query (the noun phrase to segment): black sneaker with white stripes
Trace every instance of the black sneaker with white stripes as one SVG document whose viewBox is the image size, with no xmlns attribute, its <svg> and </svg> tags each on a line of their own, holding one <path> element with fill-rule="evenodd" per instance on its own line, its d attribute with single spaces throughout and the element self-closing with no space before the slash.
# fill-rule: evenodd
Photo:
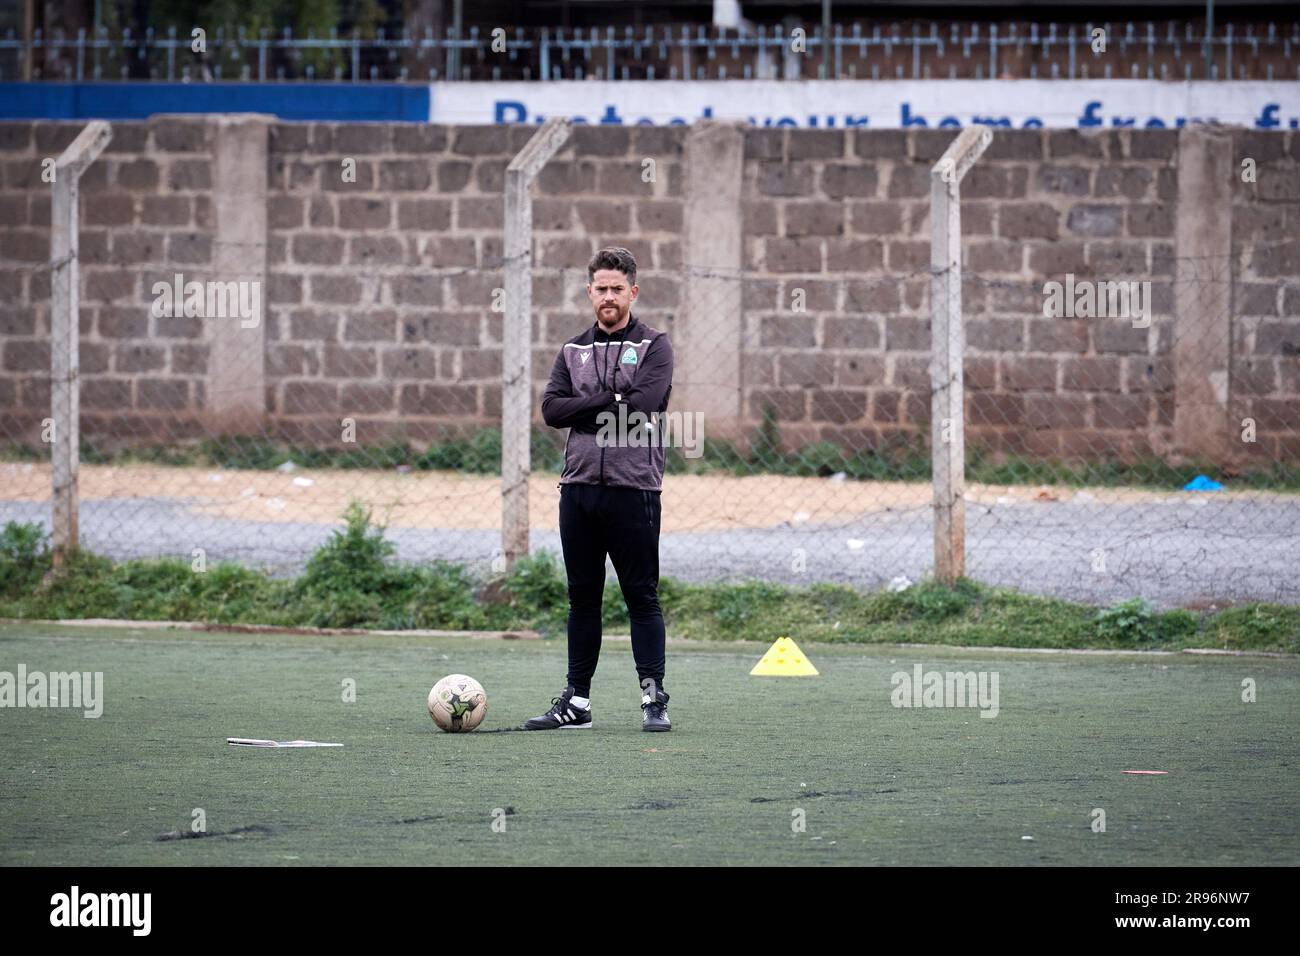
<svg viewBox="0 0 1300 956">
<path fill-rule="evenodd" d="M 666 711 L 669 695 L 657 687 L 655 681 L 651 678 L 646 678 L 640 682 L 643 694 L 642 698 L 643 722 L 642 730 L 649 732 L 662 732 L 671 730 L 671 724 Z"/>
<path fill-rule="evenodd" d="M 524 725 L 524 730 L 569 729 L 592 729 L 592 714 L 590 709 L 583 709 L 572 704 L 571 699 L 575 693 L 573 687 L 566 687 L 560 696 L 552 699 L 552 708 L 546 713 L 528 720 Z"/>
</svg>

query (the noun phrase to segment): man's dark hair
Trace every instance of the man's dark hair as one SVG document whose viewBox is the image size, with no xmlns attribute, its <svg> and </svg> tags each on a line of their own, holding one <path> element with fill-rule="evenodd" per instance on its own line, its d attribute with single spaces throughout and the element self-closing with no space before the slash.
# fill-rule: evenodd
<svg viewBox="0 0 1300 956">
<path fill-rule="evenodd" d="M 633 255 L 628 249 L 621 247 L 607 247 L 598 251 L 588 265 L 589 283 L 593 281 L 595 272 L 601 270 L 615 270 L 624 273 L 630 285 L 636 285 L 637 268 Z"/>
</svg>

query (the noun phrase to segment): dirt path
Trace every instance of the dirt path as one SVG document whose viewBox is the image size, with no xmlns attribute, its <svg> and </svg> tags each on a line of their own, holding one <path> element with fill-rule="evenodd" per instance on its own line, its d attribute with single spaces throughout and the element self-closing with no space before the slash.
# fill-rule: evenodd
<svg viewBox="0 0 1300 956">
<path fill-rule="evenodd" d="M 192 512 L 212 518 L 266 522 L 336 523 L 353 496 L 372 508 L 375 520 L 396 528 L 494 529 L 500 527 L 500 478 L 456 473 L 300 469 L 290 472 L 134 465 L 81 467 L 79 488 L 82 501 L 121 499 L 178 499 Z M 932 487 L 927 483 L 835 481 L 831 479 L 776 476 L 667 476 L 664 482 L 664 532 L 714 531 L 842 522 L 879 512 L 929 508 Z M 1078 489 L 1046 486 L 998 486 L 969 484 L 966 499 L 969 503 L 1000 504 L 1071 502 L 1123 505 L 1189 500 L 1193 493 L 1115 488 Z M 33 463 L 0 463 L 0 501 L 49 502 L 51 485 L 49 465 Z M 556 530 L 558 514 L 558 476 L 541 474 L 530 479 L 530 524 L 540 530 Z M 1215 492 L 1215 500 L 1296 498 L 1267 492 Z"/>
</svg>

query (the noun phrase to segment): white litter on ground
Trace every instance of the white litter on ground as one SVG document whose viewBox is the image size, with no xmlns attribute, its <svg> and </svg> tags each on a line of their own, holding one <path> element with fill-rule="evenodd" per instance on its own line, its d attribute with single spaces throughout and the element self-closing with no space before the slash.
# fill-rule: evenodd
<svg viewBox="0 0 1300 956">
<path fill-rule="evenodd" d="M 343 747 L 343 743 L 329 743 L 304 740 L 280 741 L 250 738 L 227 738 L 228 745 L 237 746 L 243 746 L 269 748 L 300 748 L 323 747 Z"/>
</svg>

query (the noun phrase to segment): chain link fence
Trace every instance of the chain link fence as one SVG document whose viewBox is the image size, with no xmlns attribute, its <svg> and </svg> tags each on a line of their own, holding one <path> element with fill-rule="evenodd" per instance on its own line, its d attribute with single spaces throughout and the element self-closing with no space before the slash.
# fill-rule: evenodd
<svg viewBox="0 0 1300 956">
<path fill-rule="evenodd" d="M 117 559 L 166 555 L 238 561 L 293 575 L 338 526 L 352 500 L 370 510 L 406 561 L 452 560 L 486 574 L 502 570 L 501 432 L 505 264 L 500 241 L 469 240 L 477 254 L 456 257 L 456 239 L 438 239 L 431 268 L 399 230 L 376 230 L 311 244 L 271 231 L 264 243 L 217 238 L 210 266 L 175 269 L 159 249 L 125 279 L 114 305 L 81 312 L 79 530 L 81 547 Z M 1251 599 L 1295 602 L 1294 544 L 1300 531 L 1300 474 L 1297 467 L 1300 291 L 1284 245 L 1228 256 L 1173 255 L 1173 243 L 1113 244 L 1088 252 L 1054 245 L 1050 283 L 1024 279 L 1025 243 L 967 240 L 962 277 L 967 575 L 1032 593 L 1106 602 L 1138 595 L 1164 606 Z M 952 422 L 932 423 L 931 271 L 921 242 L 914 257 L 810 276 L 681 264 L 681 251 L 659 247 L 640 272 L 634 315 L 671 335 L 677 354 L 664 485 L 662 573 L 682 579 L 904 586 L 934 569 L 932 440 L 946 440 Z M 52 524 L 52 348 L 48 266 L 5 263 L 30 307 L 2 311 L 0 520 Z M 559 552 L 557 487 L 565 436 L 540 422 L 540 396 L 559 348 L 592 322 L 585 262 L 601 242 L 552 238 L 531 269 L 533 421 L 529 499 L 531 549 Z M 267 260 L 267 288 L 240 279 L 239 258 L 256 251 Z M 83 302 L 122 277 L 100 271 L 83 278 Z M 150 240 L 125 228 L 111 235 L 114 248 Z M 276 289 L 292 279 L 306 291 L 289 305 Z M 540 211 L 535 227 L 554 236 L 553 204 Z M 333 264 L 294 278 L 285 262 Z"/>
<path fill-rule="evenodd" d="M 225 435 L 182 415 L 103 417 L 94 380 L 84 384 L 79 532 L 83 548 L 118 559 L 165 555 L 239 561 L 291 575 L 326 540 L 353 499 L 372 511 L 404 560 L 464 562 L 483 574 L 502 569 L 501 538 L 500 352 L 425 348 L 450 344 L 436 322 L 388 321 L 381 333 L 374 314 L 343 312 L 310 328 L 272 309 L 266 331 L 268 414 L 259 427 Z M 1011 319 L 1001 329 L 969 328 L 966 361 L 967 573 L 976 579 L 1039 593 L 1103 602 L 1138 594 L 1164 606 L 1230 599 L 1297 600 L 1293 545 L 1300 533 L 1300 473 L 1283 463 L 1171 464 L 1166 460 L 1177 415 L 1175 355 L 1206 343 L 1206 329 L 1180 329 L 1167 301 L 1142 302 L 1136 319 L 1046 318 L 1042 290 L 987 276 L 965 276 L 965 299 L 1014 298 L 1040 310 L 1022 321 L 1031 334 L 1127 339 L 1120 354 L 1006 359 L 988 335 L 1017 335 Z M 885 313 L 846 320 L 814 311 L 846 296 L 850 281 L 790 282 L 781 290 L 792 312 L 747 314 L 740 343 L 693 330 L 692 346 L 740 374 L 684 381 L 680 356 L 668 415 L 662 573 L 687 580 L 761 580 L 879 587 L 924 576 L 933 569 L 928 342 L 902 340 Z M 590 322 L 585 269 L 537 269 L 533 277 L 537 308 L 532 376 L 538 398 L 560 345 Z M 50 525 L 52 483 L 48 452 L 5 415 L 0 519 Z M 560 551 L 556 518 L 565 433 L 534 424 L 529 492 L 532 550 Z M 450 269 L 436 275 L 455 305 L 478 309 L 504 286 L 500 270 Z M 1256 356 L 1257 341 L 1241 337 L 1232 344 L 1235 378 L 1295 374 L 1293 355 Z M 135 401 L 168 405 L 163 382 L 149 379 L 150 346 L 118 351 L 116 369 L 136 368 Z M 656 298 L 656 275 L 649 274 L 633 314 L 676 339 L 674 308 Z M 1251 414 L 1249 396 L 1233 395 L 1243 445 L 1299 424 Z M 810 348 L 763 347 L 773 321 L 808 322 Z M 928 269 L 878 281 L 923 312 Z M 748 274 L 702 270 L 728 300 L 744 299 Z M 1212 301 L 1224 288 L 1194 263 L 1188 295 Z M 704 391 L 727 396 L 736 414 L 702 413 L 690 401 Z M 184 318 L 149 316 L 154 341 L 165 342 Z M 1213 491 L 1183 490 L 1203 468 L 1226 487 Z M 499 337 L 499 319 L 488 304 L 478 332 L 486 342 Z M 845 347 L 863 335 L 890 343 L 884 352 Z M 215 398 L 199 382 L 191 401 L 200 409 Z M 354 381 L 310 380 L 325 371 L 358 376 Z M 358 279 L 383 283 L 392 277 L 368 271 Z M 24 391 L 43 387 L 37 374 L 23 381 Z M 178 339 L 171 349 L 203 349 Z"/>
</svg>

